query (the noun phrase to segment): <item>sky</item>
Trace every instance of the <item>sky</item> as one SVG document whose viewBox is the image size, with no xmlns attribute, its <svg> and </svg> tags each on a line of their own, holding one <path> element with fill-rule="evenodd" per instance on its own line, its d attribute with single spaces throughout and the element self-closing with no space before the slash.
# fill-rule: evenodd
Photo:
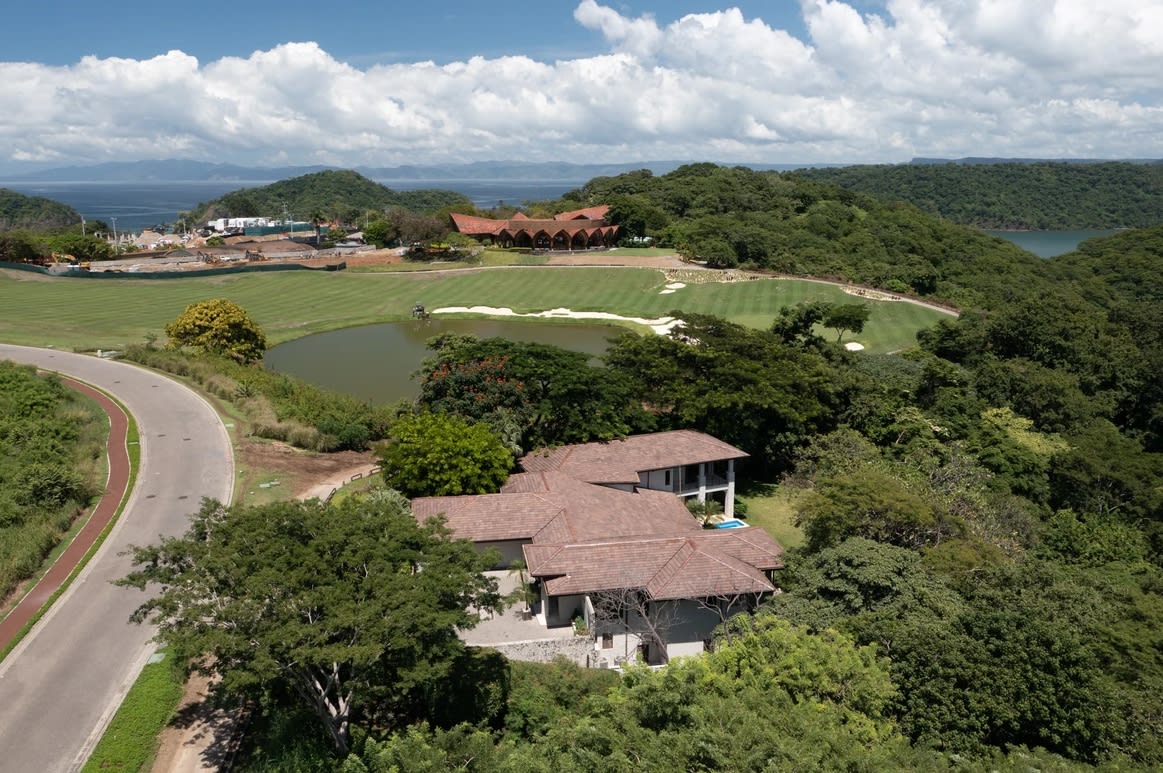
<svg viewBox="0 0 1163 773">
<path fill-rule="evenodd" d="M 0 71 L 0 172 L 145 159 L 178 158 L 257 165 L 381 166 L 509 160 L 621 163 L 668 160 L 732 163 L 894 163 L 915 157 L 1163 158 L 1163 0 L 773 0 L 739 3 L 589 0 L 401 2 L 202 1 L 176 13 L 156 0 L 115 0 L 101 9 L 81 0 L 37 0 L 5 9 Z"/>
</svg>

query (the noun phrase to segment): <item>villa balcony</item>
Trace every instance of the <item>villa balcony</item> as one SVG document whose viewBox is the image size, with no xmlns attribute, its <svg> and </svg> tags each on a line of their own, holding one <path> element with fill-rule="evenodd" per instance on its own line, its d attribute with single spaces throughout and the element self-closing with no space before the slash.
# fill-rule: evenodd
<svg viewBox="0 0 1163 773">
<path fill-rule="evenodd" d="M 719 475 L 709 474 L 705 476 L 705 486 L 706 490 L 711 491 L 725 490 L 728 485 L 727 477 Z M 684 480 L 680 481 L 676 491 L 680 495 L 698 494 L 700 486 L 699 480 L 696 478 L 691 480 Z"/>
</svg>

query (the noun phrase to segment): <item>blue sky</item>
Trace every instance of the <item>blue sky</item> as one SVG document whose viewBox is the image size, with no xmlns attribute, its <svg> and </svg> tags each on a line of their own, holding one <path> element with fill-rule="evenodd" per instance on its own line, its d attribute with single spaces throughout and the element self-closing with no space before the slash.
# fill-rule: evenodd
<svg viewBox="0 0 1163 773">
<path fill-rule="evenodd" d="M 317 164 L 378 166 L 519 159 L 618 162 L 704 160 L 728 163 L 874 163 L 906 161 L 915 156 L 963 157 L 1161 158 L 1163 150 L 1163 3 L 1158 0 L 775 0 L 767 2 L 617 2 L 613 0 L 395 3 L 201 2 L 173 12 L 172 5 L 127 0 L 101 9 L 90 3 L 36 0 L 11 4 L 5 11 L 0 70 L 0 173 L 107 161 L 178 158 L 262 165 Z"/>
<path fill-rule="evenodd" d="M 432 60 L 440 64 L 476 56 L 494 57 L 523 54 L 544 61 L 593 55 L 606 50 L 601 34 L 579 27 L 573 17 L 574 3 L 560 0 L 511 0 L 507 2 L 454 1 L 369 3 L 364 0 L 332 0 L 325 2 L 250 0 L 235 2 L 212 0 L 187 5 L 179 12 L 170 4 L 153 0 L 117 0 L 100 12 L 89 0 L 35 0 L 15 3 L 4 14 L 5 39 L 0 59 L 60 65 L 73 64 L 83 56 L 149 58 L 177 48 L 205 62 L 227 56 L 243 57 L 291 41 L 314 41 L 338 60 L 361 66 L 394 62 Z M 660 22 L 670 22 L 688 14 L 718 11 L 722 3 L 656 0 L 652 2 L 612 3 L 611 7 L 630 15 L 654 14 Z M 766 20 L 802 35 L 804 30 L 796 0 L 770 0 L 766 2 L 732 3 L 750 17 L 762 15 Z"/>
</svg>

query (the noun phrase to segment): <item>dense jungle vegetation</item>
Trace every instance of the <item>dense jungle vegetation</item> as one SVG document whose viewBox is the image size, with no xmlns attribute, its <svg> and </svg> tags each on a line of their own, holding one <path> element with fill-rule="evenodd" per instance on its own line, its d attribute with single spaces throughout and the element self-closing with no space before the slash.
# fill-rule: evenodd
<svg viewBox="0 0 1163 773">
<path fill-rule="evenodd" d="M 38 375 L 35 369 L 0 360 L 0 600 L 7 598 L 20 581 L 33 574 L 96 493 L 106 422 L 99 409 L 64 386 L 56 377 Z"/>
<path fill-rule="evenodd" d="M 461 194 L 441 189 L 395 191 L 350 170 L 328 170 L 280 181 L 263 187 L 242 189 L 201 204 L 180 217 L 190 224 L 199 224 L 221 217 L 281 217 L 285 209 L 299 220 L 323 220 L 343 223 L 360 221 L 366 212 L 381 213 L 392 208 L 429 213 L 449 207 L 457 208 L 472 207 L 471 201 Z"/>
<path fill-rule="evenodd" d="M 611 217 L 629 236 L 646 236 L 715 267 L 751 267 L 800 276 L 833 277 L 876 286 L 890 291 L 948 300 L 964 306 L 977 305 L 1007 288 L 1007 281 L 1040 272 L 1038 258 L 1001 239 L 927 215 L 912 205 L 894 202 L 789 175 L 695 163 L 656 178 L 648 169 L 595 180 L 567 194 L 558 205 L 562 210 L 602 203 L 611 205 Z"/>
<path fill-rule="evenodd" d="M 47 198 L 28 196 L 0 187 L 0 232 L 15 230 L 43 230 L 64 227 L 80 222 L 81 216 L 76 210 L 64 204 Z"/>
<path fill-rule="evenodd" d="M 872 194 L 886 201 L 905 200 L 926 212 L 957 223 L 986 229 L 1055 230 L 1139 228 L 1158 224 L 1163 207 L 1163 164 L 1117 162 L 1077 163 L 1047 162 L 1004 162 L 985 164 L 897 164 L 805 169 L 794 173 L 804 179 L 839 185 L 849 190 Z"/>
</svg>

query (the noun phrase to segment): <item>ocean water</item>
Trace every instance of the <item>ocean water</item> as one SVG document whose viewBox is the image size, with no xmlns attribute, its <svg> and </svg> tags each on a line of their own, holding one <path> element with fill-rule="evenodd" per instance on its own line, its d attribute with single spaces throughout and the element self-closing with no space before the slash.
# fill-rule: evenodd
<svg viewBox="0 0 1163 773">
<path fill-rule="evenodd" d="M 108 182 L 6 182 L 0 179 L 0 186 L 28 195 L 49 198 L 74 207 L 87 221 L 102 220 L 113 227 L 115 217 L 118 230 L 137 230 L 157 224 L 174 222 L 180 212 L 189 210 L 200 204 L 241 188 L 261 187 L 274 181 Z M 376 180 L 392 189 L 402 191 L 430 188 L 444 188 L 464 194 L 479 207 L 490 208 L 500 203 L 520 204 L 526 201 L 558 198 L 566 192 L 584 184 L 588 180 L 529 181 L 515 180 Z M 296 217 L 304 218 L 306 213 L 290 213 Z"/>
<path fill-rule="evenodd" d="M 1007 240 L 1026 250 L 1044 258 L 1051 258 L 1074 251 L 1078 244 L 1087 239 L 1108 236 L 1118 232 L 1114 230 L 1031 231 L 1000 231 L 988 230 L 987 233 Z"/>
</svg>

